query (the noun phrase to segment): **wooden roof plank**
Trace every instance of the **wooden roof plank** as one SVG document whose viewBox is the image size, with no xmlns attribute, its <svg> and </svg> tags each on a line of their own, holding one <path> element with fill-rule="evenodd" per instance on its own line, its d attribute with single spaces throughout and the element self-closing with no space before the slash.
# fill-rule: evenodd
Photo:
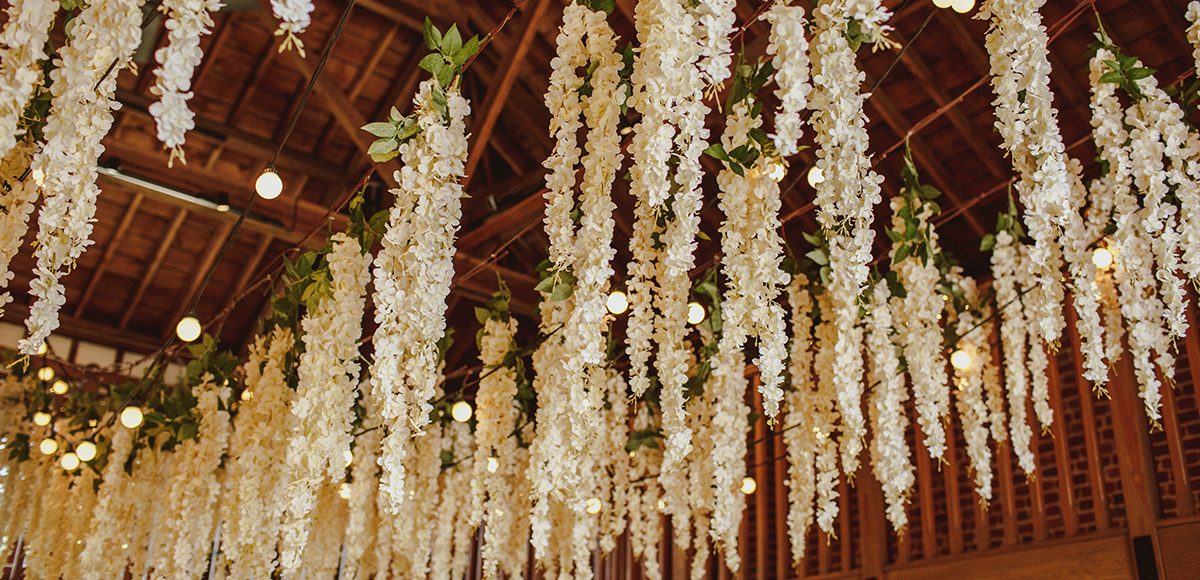
<svg viewBox="0 0 1200 580">
<path fill-rule="evenodd" d="M 172 247 L 182 225 L 189 212 L 185 209 L 180 209 L 174 215 L 172 222 L 167 228 L 166 233 L 145 273 L 141 276 L 139 285 L 122 316 L 117 329 L 123 331 L 127 329 L 130 321 L 137 310 L 149 287 L 165 259 L 166 255 Z"/>
<path fill-rule="evenodd" d="M 207 245 L 207 250 L 195 268 L 192 279 L 182 301 L 176 309 L 174 315 L 167 320 L 166 327 L 161 336 L 164 341 L 173 332 L 177 321 L 183 317 L 187 312 L 188 307 L 200 292 L 204 290 L 201 286 L 209 271 L 216 265 L 221 247 L 226 243 L 226 239 L 231 235 L 237 235 L 233 230 L 233 224 L 229 222 L 221 222 L 216 228 Z"/>
<path fill-rule="evenodd" d="M 98 265 L 92 274 L 82 296 L 74 309 L 73 316 L 78 318 L 82 316 L 116 253 L 117 249 L 121 247 L 123 241 L 144 198 L 144 194 L 136 193 L 125 210 L 112 238 L 107 244 L 103 255 Z"/>
</svg>

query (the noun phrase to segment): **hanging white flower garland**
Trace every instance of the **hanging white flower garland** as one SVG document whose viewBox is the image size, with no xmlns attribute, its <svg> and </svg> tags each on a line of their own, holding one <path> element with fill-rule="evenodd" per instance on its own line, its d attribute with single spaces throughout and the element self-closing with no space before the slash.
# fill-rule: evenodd
<svg viewBox="0 0 1200 580">
<path fill-rule="evenodd" d="M 367 578 L 373 576 L 371 567 L 373 555 L 371 551 L 377 529 L 387 525 L 375 508 L 378 491 L 378 468 L 377 461 L 382 439 L 382 432 L 374 406 L 370 400 L 365 399 L 366 416 L 363 422 L 363 432 L 356 439 L 352 465 L 350 469 L 350 482 L 341 484 L 348 486 L 350 496 L 346 498 L 348 515 L 344 535 L 345 564 L 341 577 L 354 580 L 360 577 Z"/>
<path fill-rule="evenodd" d="M 955 365 L 954 378 L 956 404 L 966 444 L 970 471 L 973 476 L 975 490 L 985 507 L 992 497 L 992 479 L 991 454 L 988 444 L 989 430 L 991 426 L 992 412 L 985 397 L 990 396 L 985 390 L 986 374 L 991 361 L 990 346 L 984 325 L 988 312 L 978 309 L 978 294 L 974 279 L 962 276 L 955 282 L 968 309 L 957 314 L 955 329 L 958 340 L 954 348 L 967 354 L 967 365 Z"/>
<path fill-rule="evenodd" d="M 816 491 L 816 453 L 819 442 L 814 420 L 809 415 L 810 402 L 816 400 L 818 386 L 813 371 L 814 346 L 813 341 L 813 301 L 807 277 L 798 273 L 788 288 L 788 301 L 791 307 L 791 322 L 792 334 L 790 346 L 789 369 L 791 387 L 786 394 L 782 435 L 787 450 L 788 464 L 787 478 L 788 496 L 787 524 L 792 561 L 797 564 L 805 557 L 807 532 L 813 522 Z"/>
<path fill-rule="evenodd" d="M 774 119 L 775 132 L 772 136 L 773 143 L 780 157 L 786 159 L 799 151 L 798 143 L 803 133 L 802 111 L 807 108 L 809 95 L 813 89 L 810 74 L 809 44 L 805 32 L 805 11 L 803 7 L 790 5 L 788 1 L 782 0 L 775 2 L 762 17 L 770 23 L 771 28 L 767 51 L 772 57 L 777 87 L 774 93 L 781 103 Z"/>
<path fill-rule="evenodd" d="M 200 48 L 200 38 L 208 34 L 213 23 L 212 14 L 224 7 L 221 0 L 163 0 L 161 8 L 166 15 L 167 45 L 157 50 L 154 56 L 160 65 L 154 72 L 157 81 L 150 91 L 159 97 L 158 101 L 150 105 L 149 110 L 156 122 L 158 138 L 170 152 L 169 167 L 177 157 L 182 162 L 186 163 L 183 148 L 187 132 L 194 128 L 194 114 L 188 107 L 187 102 L 192 98 L 191 85 L 195 69 L 203 59 L 203 53 Z"/>
<path fill-rule="evenodd" d="M 131 529 L 137 526 L 137 515 L 128 510 L 132 503 L 132 476 L 126 472 L 126 464 L 132 451 L 134 430 L 119 428 L 113 432 L 106 464 L 103 470 L 95 506 L 90 521 L 95 522 L 85 540 L 79 563 L 82 578 L 89 580 L 118 577 L 123 574 L 127 563 L 126 558 L 120 557 L 121 550 L 120 545 L 128 536 Z"/>
<path fill-rule="evenodd" d="M 387 498 L 389 512 L 395 513 L 406 499 L 404 458 L 408 456 L 412 435 L 420 436 L 428 422 L 437 380 L 438 342 L 444 336 L 446 301 L 453 275 L 454 240 L 461 216 L 462 184 L 467 148 L 465 120 L 471 109 L 456 87 L 438 89 L 435 78 L 423 82 L 414 101 L 420 133 L 398 147 L 403 167 L 397 174 L 399 187 L 391 191 L 396 197 L 381 248 L 374 262 L 376 341 L 371 374 L 372 394 L 381 402 L 381 412 L 388 430 L 380 463 L 383 468 L 381 486 Z M 434 90 L 445 90 L 445 118 L 433 101 Z"/>
<path fill-rule="evenodd" d="M 101 141 L 113 124 L 113 110 L 120 106 L 113 98 L 116 90 L 116 72 L 128 63 L 140 40 L 141 3 L 137 0 L 100 0 L 86 7 L 73 22 L 71 42 L 60 49 L 57 59 L 59 66 L 51 72 L 51 108 L 44 131 L 46 141 L 31 163 L 31 176 L 40 188 L 44 199 L 38 223 L 35 275 L 29 293 L 34 299 L 26 325 L 29 333 L 19 344 L 20 352 L 35 355 L 45 340 L 59 326 L 59 310 L 65 302 L 65 290 L 59 279 L 72 270 L 76 261 L 89 244 L 98 193 L 96 164 L 103 149 Z"/>
<path fill-rule="evenodd" d="M 7 17 L 4 27 L 0 34 L 0 158 L 6 158 L 23 134 L 19 127 L 19 123 L 31 98 L 42 81 L 41 62 L 47 58 L 46 46 L 60 3 L 55 0 L 11 0 L 5 10 Z"/>
<path fill-rule="evenodd" d="M 837 329 L 834 321 L 835 311 L 827 291 L 818 297 L 818 309 L 821 322 L 817 325 L 815 333 L 817 348 L 814 361 L 817 379 L 816 391 L 809 407 L 813 422 L 813 435 L 816 440 L 815 452 L 816 520 L 819 529 L 827 535 L 832 535 L 836 532 L 833 526 L 839 512 L 838 495 L 839 468 L 838 463 L 838 445 L 834 435 L 839 428 L 838 387 L 836 372 L 836 359 Z"/>
<path fill-rule="evenodd" d="M 902 533 L 907 524 L 906 509 L 910 493 L 916 480 L 909 447 L 905 436 L 908 422 L 904 407 L 908 396 L 898 356 L 899 349 L 892 337 L 893 326 L 891 300 L 891 293 L 886 280 L 880 280 L 873 286 L 867 321 L 866 347 L 869 354 L 867 379 L 874 386 L 868 403 L 871 426 L 873 433 L 870 450 L 873 472 L 882 487 L 886 504 L 886 515 L 896 533 Z"/>
<path fill-rule="evenodd" d="M 1007 231 L 999 231 L 997 235 L 992 257 L 993 286 L 1001 318 L 1000 333 L 1004 363 L 1005 391 L 1007 395 L 1010 419 L 1010 440 L 1019 465 L 1026 474 L 1033 474 L 1034 460 L 1030 445 L 1032 434 L 1028 421 L 1026 407 L 1029 394 L 1029 370 L 1026 364 L 1026 337 L 1032 335 L 1031 321 L 1027 320 L 1019 285 L 1019 278 L 1022 274 L 1022 260 L 1029 259 L 1021 254 L 1024 247 Z M 1034 339 L 1032 348 L 1041 348 Z"/>
<path fill-rule="evenodd" d="M 38 193 L 38 187 L 28 173 L 30 162 L 37 148 L 31 140 L 21 140 L 0 159 L 0 316 L 6 305 L 12 301 L 12 296 L 6 290 L 14 275 L 11 269 L 12 260 L 19 251 L 22 242 L 28 229 L 29 219 L 33 211 Z"/>
<path fill-rule="evenodd" d="M 273 14 L 279 21 L 279 25 L 273 34 L 284 38 L 279 48 L 280 52 L 293 48 L 298 52 L 301 57 L 305 56 L 304 46 L 299 37 L 311 23 L 311 17 L 315 8 L 312 0 L 271 0 L 271 6 Z"/>
<path fill-rule="evenodd" d="M 1194 0 L 1187 5 L 1185 16 L 1190 25 L 1186 30 L 1187 39 L 1193 45 L 1193 57 L 1196 62 L 1197 72 L 1200 72 L 1200 1 Z"/>
<path fill-rule="evenodd" d="M 711 377 L 704 388 L 713 390 L 712 447 L 713 478 L 711 483 L 714 497 L 710 527 L 712 539 L 723 555 L 725 563 L 734 574 L 739 573 L 741 561 L 738 546 L 738 537 L 746 504 L 745 495 L 739 490 L 746 475 L 746 459 L 750 409 L 744 402 L 748 385 L 744 355 L 740 350 L 719 351 L 715 358 Z"/>
</svg>

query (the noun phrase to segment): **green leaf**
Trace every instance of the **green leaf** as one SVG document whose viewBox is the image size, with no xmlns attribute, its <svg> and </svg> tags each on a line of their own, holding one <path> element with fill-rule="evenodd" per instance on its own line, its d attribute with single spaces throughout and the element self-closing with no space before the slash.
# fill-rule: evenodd
<svg viewBox="0 0 1200 580">
<path fill-rule="evenodd" d="M 1108 83 L 1119 84 L 1123 81 L 1124 77 L 1119 71 L 1111 71 L 1103 74 L 1099 80 L 1099 82 L 1104 83 Z"/>
<path fill-rule="evenodd" d="M 804 255 L 807 257 L 819 266 L 826 266 L 829 262 L 824 250 L 818 248 L 808 252 Z"/>
<path fill-rule="evenodd" d="M 703 153 L 709 156 L 722 161 L 728 161 L 731 159 L 721 143 L 713 143 L 705 149 Z"/>
<path fill-rule="evenodd" d="M 1138 80 L 1150 77 L 1154 74 L 1155 70 L 1153 69 L 1142 67 L 1137 68 L 1130 69 L 1128 77 L 1132 80 Z"/>
<path fill-rule="evenodd" d="M 455 23 L 446 33 L 440 44 L 441 52 L 446 55 L 453 55 L 459 51 L 463 45 L 462 37 Z"/>
<path fill-rule="evenodd" d="M 423 57 L 419 63 L 419 68 L 436 75 L 438 69 L 445 61 L 444 57 L 437 53 L 431 53 Z"/>
<path fill-rule="evenodd" d="M 426 45 L 429 50 L 438 50 L 442 42 L 442 36 L 440 32 L 432 22 L 428 16 L 426 16 L 424 24 L 423 35 Z"/>
<path fill-rule="evenodd" d="M 979 248 L 981 252 L 989 252 L 993 250 L 996 242 L 995 235 L 989 233 L 984 236 L 981 240 L 980 246 Z"/>
<path fill-rule="evenodd" d="M 912 251 L 912 246 L 909 244 L 902 244 L 897 250 L 892 260 L 893 263 L 897 263 L 901 262 L 909 256 Z"/>
<path fill-rule="evenodd" d="M 387 122 L 373 122 L 364 125 L 361 129 L 377 137 L 386 138 L 394 137 L 397 131 L 396 127 L 393 123 Z"/>
<path fill-rule="evenodd" d="M 373 157 L 384 155 L 395 150 L 398 145 L 398 143 L 395 138 L 384 138 L 374 141 L 368 150 L 368 154 Z"/>
</svg>

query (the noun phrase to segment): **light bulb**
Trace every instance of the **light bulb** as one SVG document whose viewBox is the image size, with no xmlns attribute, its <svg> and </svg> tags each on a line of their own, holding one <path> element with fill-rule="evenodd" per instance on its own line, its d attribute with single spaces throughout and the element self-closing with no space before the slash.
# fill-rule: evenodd
<svg viewBox="0 0 1200 580">
<path fill-rule="evenodd" d="M 250 402 L 253 398 L 253 390 L 247 389 L 241 393 L 240 398 L 242 402 Z"/>
<path fill-rule="evenodd" d="M 351 488 L 349 484 L 344 482 L 339 485 L 338 494 L 342 499 L 346 500 L 350 499 L 351 495 Z"/>
<path fill-rule="evenodd" d="M 31 172 L 31 176 L 36 184 L 40 186 L 44 183 L 45 175 L 43 171 L 39 168 L 34 168 Z"/>
<path fill-rule="evenodd" d="M 950 8 L 954 0 L 933 0 L 934 5 L 939 8 Z"/>
<path fill-rule="evenodd" d="M 784 178 L 786 174 L 786 167 L 781 160 L 776 159 L 769 163 L 766 169 L 767 176 L 775 182 L 781 182 Z"/>
<path fill-rule="evenodd" d="M 615 315 L 619 315 L 623 313 L 627 310 L 629 305 L 627 296 L 623 291 L 616 290 L 609 293 L 606 302 L 606 306 L 609 312 Z"/>
<path fill-rule="evenodd" d="M 74 452 L 66 452 L 60 459 L 60 464 L 63 469 L 68 471 L 72 471 L 78 468 L 80 464 L 80 459 Z"/>
<path fill-rule="evenodd" d="M 48 351 L 48 347 L 46 343 L 42 342 L 39 347 L 37 353 L 37 355 L 45 355 Z"/>
<path fill-rule="evenodd" d="M 973 361 L 971 354 L 964 350 L 958 349 L 953 352 L 950 359 L 951 364 L 955 369 L 964 370 L 970 368 Z"/>
<path fill-rule="evenodd" d="M 586 500 L 585 508 L 588 513 L 594 515 L 600 512 L 602 508 L 602 503 L 600 499 L 595 497 L 593 497 Z"/>
<path fill-rule="evenodd" d="M 744 477 L 740 489 L 742 493 L 746 495 L 750 495 L 754 493 L 757 489 L 757 484 L 754 478 L 750 477 Z"/>
<path fill-rule="evenodd" d="M 495 473 L 498 471 L 499 465 L 498 459 L 494 457 L 488 457 L 487 459 L 486 468 L 489 473 Z"/>
<path fill-rule="evenodd" d="M 465 401 L 459 401 L 454 403 L 451 409 L 451 415 L 454 420 L 461 423 L 465 423 L 470 420 L 473 412 L 471 405 Z"/>
<path fill-rule="evenodd" d="M 46 438 L 41 441 L 39 445 L 39 451 L 44 455 L 52 455 L 57 452 L 59 446 L 56 440 L 52 438 Z"/>
<path fill-rule="evenodd" d="M 810 186 L 815 188 L 819 184 L 823 183 L 825 179 L 822 171 L 818 166 L 814 165 L 810 169 L 807 174 L 807 181 Z"/>
<path fill-rule="evenodd" d="M 660 499 L 659 499 L 657 503 L 657 507 L 660 511 L 665 509 L 665 504 L 664 500 Z"/>
<path fill-rule="evenodd" d="M 42 381 L 50 381 L 55 378 L 56 374 L 53 368 L 49 367 L 41 367 L 37 372 L 37 377 Z"/>
<path fill-rule="evenodd" d="M 705 319 L 706 313 L 704 308 L 699 302 L 690 302 L 687 306 L 687 322 L 692 325 L 700 324 Z"/>
<path fill-rule="evenodd" d="M 79 459 L 84 462 L 90 461 L 96 457 L 97 451 L 95 444 L 89 441 L 82 441 L 76 448 L 75 452 Z"/>
<path fill-rule="evenodd" d="M 353 457 L 354 459 L 353 452 L 350 450 L 344 451 L 345 466 L 348 467 L 353 463 Z"/>
<path fill-rule="evenodd" d="M 276 198 L 281 194 L 283 186 L 282 180 L 276 171 L 272 168 L 266 168 L 258 177 L 255 182 L 255 189 L 258 195 L 264 199 L 270 200 Z"/>
<path fill-rule="evenodd" d="M 1092 257 L 1092 261 L 1095 267 L 1102 270 L 1106 270 L 1113 265 L 1114 259 L 1112 252 L 1105 247 L 1099 247 L 1094 250 Z"/>
<path fill-rule="evenodd" d="M 127 428 L 133 429 L 139 427 L 143 422 L 144 415 L 139 406 L 127 406 L 122 410 L 119 418 L 122 425 Z"/>
<path fill-rule="evenodd" d="M 69 390 L 69 384 L 61 379 L 54 382 L 50 388 L 50 392 L 55 395 L 65 395 Z"/>
<path fill-rule="evenodd" d="M 195 316 L 187 315 L 178 322 L 176 328 L 176 333 L 179 339 L 185 342 L 190 342 L 194 341 L 200 337 L 202 329 L 200 322 Z"/>
<path fill-rule="evenodd" d="M 33 421 L 36 426 L 43 427 L 49 425 L 52 419 L 51 415 L 49 413 L 38 411 L 33 416 Z"/>
<path fill-rule="evenodd" d="M 961 14 L 965 14 L 973 9 L 975 4 L 975 0 L 952 0 L 951 6 L 954 11 Z"/>
</svg>

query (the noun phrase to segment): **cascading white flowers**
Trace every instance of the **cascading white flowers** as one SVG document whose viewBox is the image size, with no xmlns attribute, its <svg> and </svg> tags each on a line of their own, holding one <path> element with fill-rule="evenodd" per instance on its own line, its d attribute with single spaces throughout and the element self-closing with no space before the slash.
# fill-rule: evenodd
<svg viewBox="0 0 1200 580">
<path fill-rule="evenodd" d="M 908 424 L 904 406 L 908 396 L 898 357 L 899 348 L 892 337 L 893 328 L 891 294 L 886 280 L 879 280 L 871 290 L 871 300 L 867 317 L 866 347 L 870 354 L 868 358 L 868 380 L 873 386 L 868 405 L 872 433 L 870 452 L 873 474 L 882 487 L 887 506 L 886 515 L 894 530 L 901 534 L 908 523 L 906 509 L 910 493 L 916 480 L 910 452 L 905 435 Z"/>
<path fill-rule="evenodd" d="M 813 436 L 816 441 L 815 450 L 816 521 L 819 529 L 829 536 L 835 533 L 833 525 L 839 511 L 838 499 L 838 482 L 840 474 L 838 463 L 838 445 L 833 433 L 839 428 L 838 395 L 836 378 L 837 334 L 834 309 L 831 298 L 826 291 L 819 296 L 817 301 L 820 320 L 815 332 L 817 347 L 814 358 L 814 365 L 817 375 L 815 394 L 810 403 Z"/>
<path fill-rule="evenodd" d="M 225 410 L 230 391 L 229 387 L 214 385 L 212 376 L 206 374 L 194 389 L 200 421 L 196 438 L 182 442 L 173 453 L 170 480 L 164 500 L 164 517 L 159 526 L 154 543 L 154 576 L 165 578 L 185 578 L 201 568 L 208 554 L 217 522 L 215 517 L 220 485 L 218 469 L 229 442 L 229 412 Z"/>
<path fill-rule="evenodd" d="M 11 269 L 11 262 L 18 252 L 28 228 L 29 219 L 33 211 L 39 190 L 29 174 L 29 164 L 37 148 L 31 140 L 26 139 L 18 143 L 0 158 L 0 316 L 6 305 L 12 301 L 10 293 L 6 290 L 14 275 Z"/>
<path fill-rule="evenodd" d="M 746 470 L 747 434 L 750 428 L 749 419 L 750 410 L 744 402 L 748 383 L 745 375 L 746 367 L 744 357 L 740 350 L 718 352 L 715 356 L 711 377 L 704 388 L 713 390 L 712 439 L 711 460 L 713 464 L 712 471 L 713 504 L 710 525 L 710 533 L 731 572 L 738 573 L 741 561 L 738 546 L 738 537 L 746 501 L 740 489 Z M 694 460 L 709 460 L 707 457 Z"/>
<path fill-rule="evenodd" d="M 292 331 L 278 326 L 267 335 L 259 335 L 251 347 L 246 363 L 243 367 L 245 389 L 251 396 L 240 404 L 231 433 L 225 481 L 225 496 L 229 501 L 223 503 L 223 552 L 231 577 L 262 577 L 272 575 L 276 566 L 276 541 L 264 542 L 263 537 L 278 535 L 285 506 L 293 496 L 287 494 L 287 470 L 277 467 L 279 449 L 287 449 L 296 423 L 287 410 L 294 396 L 285 379 L 287 358 L 295 343 Z"/>
<path fill-rule="evenodd" d="M 749 337 L 757 337 L 758 355 L 754 360 L 761 377 L 759 387 L 766 416 L 774 420 L 784 393 L 781 387 L 787 350 L 784 308 L 776 300 L 789 278 L 781 267 L 783 256 L 783 240 L 779 232 L 782 226 L 779 215 L 781 204 L 779 184 L 771 168 L 780 162 L 761 154 L 752 166 L 740 174 L 727 166 L 717 175 L 719 207 L 726 217 L 720 227 L 722 256 L 721 269 L 726 281 L 721 302 L 722 330 L 713 367 L 726 364 L 745 365 L 733 354 L 742 352 Z M 760 129 L 762 118 L 751 113 L 752 96 L 732 107 L 721 142 L 727 152 L 751 143 L 750 131 Z M 731 377 L 739 369 L 723 369 L 723 373 Z"/>
<path fill-rule="evenodd" d="M 294 47 L 301 56 L 305 56 L 304 46 L 299 37 L 311 23 L 311 17 L 315 8 L 312 0 L 271 0 L 271 6 L 273 14 L 279 21 L 279 26 L 273 34 L 284 38 L 278 51 L 282 52 Z"/>
<path fill-rule="evenodd" d="M 387 518 L 394 517 L 392 536 L 392 569 L 394 578 L 420 578 L 429 577 L 433 545 L 433 536 L 436 520 L 439 476 L 443 464 L 441 456 L 444 439 L 447 435 L 442 425 L 435 424 L 430 426 L 425 436 L 418 438 L 413 444 L 412 453 L 406 457 L 405 465 L 409 478 L 406 487 L 409 496 L 395 516 L 383 516 Z"/>
<path fill-rule="evenodd" d="M 808 414 L 810 402 L 817 400 L 819 386 L 814 376 L 813 313 L 814 305 L 808 278 L 802 274 L 796 274 L 788 288 L 788 301 L 791 307 L 791 321 L 792 335 L 789 347 L 789 372 L 792 386 L 786 394 L 782 435 L 787 452 L 788 464 L 787 476 L 788 498 L 787 524 L 792 561 L 799 562 L 804 558 L 806 537 L 814 516 L 813 506 L 816 495 L 816 454 L 819 443 L 814 418 Z"/>
<path fill-rule="evenodd" d="M 428 422 L 437 381 L 438 342 L 444 336 L 446 302 L 453 274 L 454 242 L 461 215 L 462 184 L 467 148 L 465 120 L 471 108 L 455 87 L 438 87 L 435 78 L 423 81 L 414 101 L 420 132 L 398 147 L 403 167 L 396 175 L 400 186 L 392 191 L 396 198 L 381 248 L 374 262 L 375 350 L 371 373 L 372 395 L 379 401 L 386 431 L 380 463 L 383 469 L 381 480 L 389 512 L 395 513 L 406 499 L 404 458 L 408 456 L 412 437 L 422 435 Z M 445 117 L 433 101 L 435 89 L 445 91 Z"/>
<path fill-rule="evenodd" d="M 639 482 L 632 486 L 629 496 L 629 542 L 633 557 L 641 560 L 644 574 L 649 580 L 662 580 L 662 572 L 659 562 L 659 543 L 663 530 L 661 488 L 655 474 L 660 472 L 663 455 L 661 448 L 646 446 L 631 452 L 631 481 Z M 651 415 L 646 406 L 641 406 L 634 416 L 632 423 L 634 431 L 644 431 L 658 427 L 658 417 Z"/>
<path fill-rule="evenodd" d="M 837 341 L 834 372 L 842 429 L 840 452 L 844 471 L 851 477 L 856 470 L 866 431 L 861 405 L 863 389 L 862 329 L 858 324 L 858 299 L 867 280 L 874 232 L 871 226 L 874 208 L 879 202 L 882 177 L 871 170 L 868 152 L 869 141 L 863 105 L 867 97 L 858 90 L 866 75 L 856 67 L 855 53 L 845 34 L 851 19 L 859 20 L 864 30 L 874 30 L 874 35 L 881 37 L 891 13 L 877 0 L 825 0 L 816 7 L 814 14 L 815 40 L 811 47 L 814 88 L 811 95 L 812 123 L 817 145 L 817 165 L 825 179 L 816 186 L 817 219 L 830 242 L 830 284 Z"/>
<path fill-rule="evenodd" d="M 803 7 L 791 4 L 788 0 L 775 1 L 763 16 L 769 22 L 771 27 L 767 51 L 772 57 L 777 87 L 774 93 L 781 103 L 774 119 L 775 132 L 772 137 L 773 143 L 780 157 L 786 159 L 799 151 L 798 143 L 803 133 L 803 121 L 800 115 L 807 106 L 809 96 L 812 90 L 809 52 L 809 45 L 805 31 L 805 11 Z"/>
<path fill-rule="evenodd" d="M 130 512 L 133 497 L 130 492 L 141 491 L 132 489 L 132 476 L 126 472 L 125 465 L 129 459 L 133 446 L 134 430 L 119 428 L 112 433 L 111 445 L 98 489 L 96 503 L 90 518 L 92 528 L 85 539 L 79 562 L 80 577 L 89 580 L 96 580 L 120 576 L 125 570 L 127 559 L 119 556 L 121 543 L 137 525 L 136 515 Z"/>
<path fill-rule="evenodd" d="M 314 309 L 306 313 L 301 323 L 305 348 L 299 360 L 296 396 L 290 408 L 296 427 L 287 445 L 286 464 L 286 511 L 283 523 L 283 537 L 280 563 L 286 574 L 294 571 L 301 551 L 308 539 L 316 493 L 321 485 L 340 481 L 344 474 L 353 439 L 351 432 L 360 369 L 358 342 L 361 336 L 371 257 L 354 237 L 339 233 L 332 236 L 332 249 L 326 258 L 329 269 L 329 294 L 321 298 Z"/>
<path fill-rule="evenodd" d="M 192 98 L 191 86 L 195 68 L 202 62 L 203 54 L 200 48 L 200 38 L 208 34 L 213 23 L 212 14 L 223 7 L 221 0 L 163 0 L 161 8 L 166 15 L 167 44 L 156 51 L 155 57 L 160 66 L 154 72 L 157 78 L 151 92 L 160 98 L 148 110 L 155 120 L 158 138 L 170 152 L 168 166 L 177 158 L 186 164 L 183 148 L 187 132 L 194 128 L 194 114 L 188 107 L 188 101 Z"/>
<path fill-rule="evenodd" d="M 996 127 L 1019 175 L 1015 188 L 1025 209 L 1023 221 L 1034 243 L 1029 251 L 1034 275 L 1040 290 L 1026 300 L 1032 314 L 1031 321 L 1039 326 L 1038 334 L 1047 344 L 1057 344 L 1065 324 L 1061 310 L 1063 295 L 1060 270 L 1062 250 L 1058 242 L 1059 234 L 1073 208 L 1071 201 L 1071 178 L 1068 171 L 1064 145 L 1058 127 L 1049 80 L 1048 38 L 1039 13 L 1046 0 L 986 0 L 975 18 L 991 21 L 985 43 L 990 58 L 993 89 L 995 93 Z"/>
<path fill-rule="evenodd" d="M 1092 259 L 1091 246 L 1097 241 L 1084 218 L 1088 193 L 1081 177 L 1082 168 L 1078 160 L 1071 158 L 1068 163 L 1071 174 L 1071 191 L 1070 202 L 1072 209 L 1067 217 L 1062 239 L 1063 252 L 1068 268 L 1072 300 L 1076 313 L 1076 327 L 1079 338 L 1079 349 L 1083 358 L 1084 378 L 1091 382 L 1095 391 L 1103 392 L 1108 379 L 1108 367 L 1106 363 L 1104 328 L 1100 317 L 1099 304 L 1100 289 L 1097 280 L 1097 269 Z"/>
<path fill-rule="evenodd" d="M 552 113 L 550 131 L 556 141 L 555 149 L 543 165 L 548 169 L 545 228 L 549 243 L 549 254 L 556 276 L 572 276 L 576 282 L 572 292 L 571 310 L 562 332 L 568 358 L 564 363 L 574 411 L 570 416 L 573 446 L 580 450 L 594 434 L 605 387 L 604 373 L 597 368 L 605 362 L 606 288 L 613 273 L 611 262 L 616 253 L 612 246 L 615 207 L 610 191 L 622 158 L 618 128 L 623 97 L 620 76 L 622 58 L 606 14 L 573 2 L 564 9 L 563 23 L 557 40 L 558 52 L 552 63 L 551 81 L 544 101 Z M 577 134 L 586 126 L 585 154 L 580 158 Z M 590 93 L 581 95 L 585 81 L 577 69 L 588 69 Z M 576 167 L 582 164 L 579 199 L 572 193 L 576 186 Z M 579 213 L 578 225 L 573 219 L 574 211 Z"/>
<path fill-rule="evenodd" d="M 6 158 L 22 136 L 19 123 L 27 105 L 41 83 L 42 77 L 41 62 L 47 58 L 46 46 L 60 3 L 54 0 L 12 0 L 6 8 L 6 22 L 0 34 L 0 158 Z"/>
<path fill-rule="evenodd" d="M 1188 4 L 1185 16 L 1189 24 L 1186 33 L 1188 40 L 1193 46 L 1193 57 L 1196 62 L 1197 71 L 1200 72 L 1200 1 L 1194 0 Z"/>
<path fill-rule="evenodd" d="M 375 502 L 378 492 L 377 462 L 382 436 L 381 426 L 378 422 L 378 416 L 371 401 L 367 398 L 363 432 L 355 439 L 355 451 L 350 472 L 351 480 L 348 484 L 350 497 L 346 498 L 348 514 L 344 534 L 345 565 L 341 576 L 350 580 L 373 577 L 374 568 L 372 546 L 378 529 L 387 525 L 377 511 Z"/>
<path fill-rule="evenodd" d="M 30 172 L 44 199 L 38 221 L 35 275 L 29 291 L 35 300 L 26 323 L 28 334 L 18 345 L 22 354 L 33 355 L 59 324 L 59 310 L 65 302 L 65 290 L 59 279 L 71 271 L 77 259 L 91 242 L 92 223 L 98 193 L 96 164 L 103 149 L 101 141 L 113 124 L 113 112 L 120 104 L 113 99 L 116 89 L 116 71 L 127 65 L 140 40 L 141 1 L 135 0 L 98 0 L 85 7 L 73 21 L 71 41 L 60 48 L 56 61 L 58 65 L 50 74 L 51 107 L 44 131 L 46 141 L 32 160 Z"/>
<path fill-rule="evenodd" d="M 324 485 L 317 494 L 316 507 L 314 511 L 311 537 L 304 547 L 300 568 L 304 576 L 326 578 L 336 576 L 341 556 L 342 537 L 345 527 L 345 515 L 346 503 L 338 494 L 336 485 Z"/>
<path fill-rule="evenodd" d="M 1027 402 L 1029 394 L 1029 371 L 1026 361 L 1026 336 L 1034 337 L 1031 348 L 1038 348 L 1033 321 L 1028 320 L 1019 282 L 1023 270 L 1022 261 L 1030 259 L 1023 254 L 1024 246 L 1007 231 L 997 232 L 991 261 L 994 280 L 993 285 L 1001 318 L 1000 334 L 1004 364 L 1005 389 L 1009 411 L 1010 440 L 1019 465 L 1026 474 L 1032 474 L 1034 470 L 1034 460 L 1030 445 L 1032 435 L 1027 416 Z"/>
<path fill-rule="evenodd" d="M 471 533 L 474 528 L 467 517 L 471 509 L 471 495 L 463 492 L 470 487 L 474 472 L 473 465 L 475 443 L 468 425 L 456 421 L 446 425 L 441 455 L 455 458 L 453 465 L 441 469 L 435 497 L 428 499 L 437 503 L 431 551 L 430 578 L 464 578 L 471 554 Z"/>
<path fill-rule="evenodd" d="M 955 332 L 958 339 L 954 348 L 965 353 L 968 360 L 966 365 L 955 365 L 954 370 L 955 398 L 967 448 L 967 454 L 976 492 L 985 507 L 992 497 L 992 479 L 991 456 L 988 440 L 993 416 L 988 397 L 994 397 L 985 386 L 991 362 L 990 346 L 985 322 L 990 317 L 988 312 L 980 308 L 977 288 L 974 279 L 960 275 L 955 283 L 966 306 L 965 310 L 956 314 Z"/>
</svg>

